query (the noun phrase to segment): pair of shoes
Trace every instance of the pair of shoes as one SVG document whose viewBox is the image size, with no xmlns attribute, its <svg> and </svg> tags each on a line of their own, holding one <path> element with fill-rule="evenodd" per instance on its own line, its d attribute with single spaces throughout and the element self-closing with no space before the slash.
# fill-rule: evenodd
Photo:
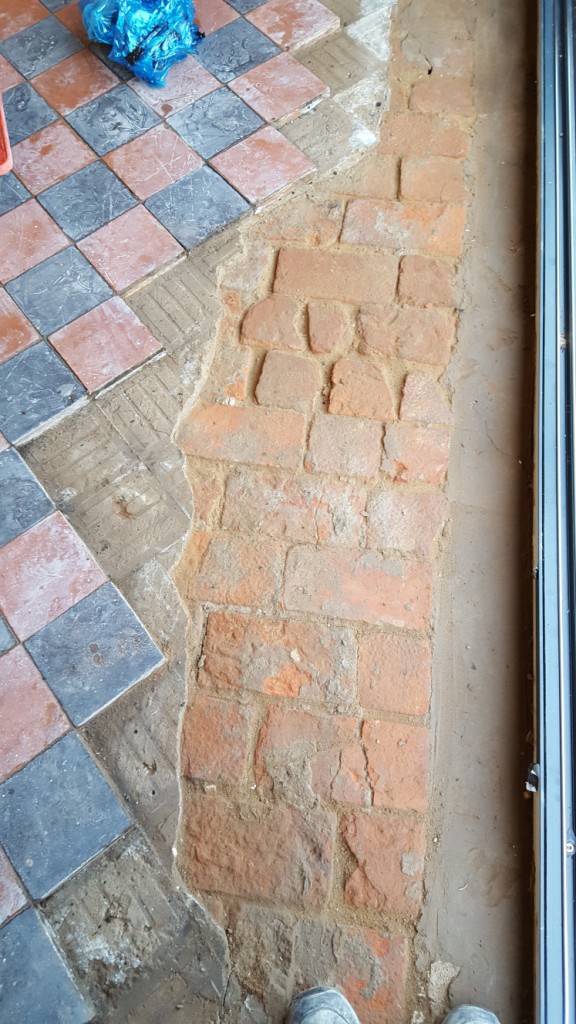
<svg viewBox="0 0 576 1024">
<path fill-rule="evenodd" d="M 346 998 L 334 988 L 317 987 L 298 994 L 292 1001 L 286 1024 L 360 1024 L 358 1017 Z M 462 1006 L 450 1012 L 445 1019 L 444 1024 L 499 1024 L 496 1016 L 489 1011 L 473 1006 Z"/>
</svg>

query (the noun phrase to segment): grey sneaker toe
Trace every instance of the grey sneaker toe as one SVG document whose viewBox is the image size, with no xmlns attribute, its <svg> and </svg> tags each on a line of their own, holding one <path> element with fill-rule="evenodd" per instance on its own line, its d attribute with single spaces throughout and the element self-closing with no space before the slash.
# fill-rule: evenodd
<svg viewBox="0 0 576 1024">
<path fill-rule="evenodd" d="M 334 988 L 318 987 L 299 993 L 292 1001 L 287 1019 L 287 1024 L 360 1024 L 359 1019 L 346 998 Z"/>
<path fill-rule="evenodd" d="M 489 1011 L 476 1006 L 464 1005 L 450 1012 L 444 1020 L 443 1024 L 499 1024 L 497 1017 Z"/>
</svg>

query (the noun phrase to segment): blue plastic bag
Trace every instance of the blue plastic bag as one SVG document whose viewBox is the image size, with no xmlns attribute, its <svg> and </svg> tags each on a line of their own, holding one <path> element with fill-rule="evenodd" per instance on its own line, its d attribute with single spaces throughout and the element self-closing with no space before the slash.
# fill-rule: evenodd
<svg viewBox="0 0 576 1024">
<path fill-rule="evenodd" d="M 91 39 L 111 45 L 110 59 L 127 67 L 150 85 L 161 86 L 165 84 L 168 71 L 173 64 L 183 59 L 194 50 L 203 35 L 194 24 L 194 10 L 192 0 L 80 0 L 84 23 Z"/>
</svg>

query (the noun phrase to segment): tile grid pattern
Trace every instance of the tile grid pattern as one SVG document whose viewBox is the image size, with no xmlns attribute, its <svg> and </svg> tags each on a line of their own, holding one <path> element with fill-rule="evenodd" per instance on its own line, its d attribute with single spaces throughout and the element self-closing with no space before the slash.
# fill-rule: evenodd
<svg viewBox="0 0 576 1024">
<path fill-rule="evenodd" d="M 9 3 L 0 20 L 0 84 L 14 155 L 14 172 L 0 179 L 0 230 L 3 240 L 0 271 L 0 429 L 11 443 L 18 444 L 64 415 L 79 402 L 161 352 L 161 346 L 119 296 L 146 277 L 182 257 L 186 251 L 315 170 L 315 165 L 277 129 L 328 94 L 327 86 L 288 52 L 338 28 L 340 19 L 316 0 L 302 0 L 287 14 L 275 0 L 213 0 L 199 4 L 198 20 L 206 35 L 194 55 L 172 68 L 165 89 L 153 89 L 107 59 L 104 47 L 88 43 L 77 2 L 27 0 L 24 4 Z M 37 380 L 33 408 L 27 404 L 31 379 Z"/>
</svg>

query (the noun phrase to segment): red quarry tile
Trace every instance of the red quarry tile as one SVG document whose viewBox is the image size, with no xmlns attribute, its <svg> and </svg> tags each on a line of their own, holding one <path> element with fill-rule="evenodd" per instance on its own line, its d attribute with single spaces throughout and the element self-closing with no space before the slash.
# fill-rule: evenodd
<svg viewBox="0 0 576 1024">
<path fill-rule="evenodd" d="M 0 288 L 0 363 L 33 343 L 38 337 L 38 333 L 4 289 Z"/>
<path fill-rule="evenodd" d="M 35 200 L 30 200 L 0 217 L 0 237 L 2 241 L 0 248 L 0 282 L 5 283 L 63 249 L 70 243 L 52 219 Z"/>
<path fill-rule="evenodd" d="M 228 24 L 239 16 L 235 10 L 222 0 L 195 0 L 195 22 L 202 32 L 207 35 Z"/>
<path fill-rule="evenodd" d="M 176 133 L 166 125 L 161 124 L 143 135 L 112 152 L 104 160 L 140 200 L 144 200 L 201 166 L 202 160 Z"/>
<path fill-rule="evenodd" d="M 166 85 L 162 89 L 153 88 L 137 78 L 127 83 L 146 103 L 161 116 L 166 117 L 173 113 L 182 109 L 198 99 L 220 87 L 220 82 L 192 57 L 188 56 L 184 61 L 179 62 L 171 68 L 168 74 Z"/>
<path fill-rule="evenodd" d="M 102 304 L 49 337 L 51 343 L 91 393 L 137 366 L 161 349 L 161 345 L 120 298 L 115 297 Z"/>
<path fill-rule="evenodd" d="M 69 730 L 70 724 L 60 705 L 43 679 L 31 658 L 22 646 L 17 646 L 0 658 L 0 782 L 7 778 Z"/>
<path fill-rule="evenodd" d="M 269 1 L 246 16 L 248 20 L 267 35 L 280 47 L 285 50 L 295 49 L 313 42 L 339 28 L 340 18 L 317 0 L 294 0 L 290 4 L 283 0 L 267 0 Z"/>
<path fill-rule="evenodd" d="M 37 0 L 2 0 L 0 7 L 0 42 L 48 16 L 50 12 Z"/>
<path fill-rule="evenodd" d="M 63 121 L 57 121 L 13 147 L 14 171 L 32 193 L 37 194 L 63 178 L 79 170 L 95 160 L 95 154 Z"/>
<path fill-rule="evenodd" d="M 98 97 L 118 85 L 118 78 L 93 54 L 88 50 L 82 50 L 34 78 L 34 88 L 49 104 L 61 114 L 65 115 Z"/>
<path fill-rule="evenodd" d="M 3 434 L 0 433 L 0 452 L 8 449 L 10 445 L 6 438 L 5 438 Z"/>
<path fill-rule="evenodd" d="M 55 13 L 57 18 L 87 46 L 89 42 L 88 36 L 83 22 L 82 15 L 77 2 L 68 5 Z"/>
<path fill-rule="evenodd" d="M 60 512 L 56 512 L 0 549 L 0 608 L 19 639 L 26 640 L 34 633 L 107 581 L 107 577 L 95 561 L 86 546 Z"/>
<path fill-rule="evenodd" d="M 245 140 L 235 145 L 210 161 L 214 167 L 235 188 L 251 202 L 260 204 L 280 192 L 299 179 L 315 170 L 315 164 L 273 127 L 267 126 Z"/>
<path fill-rule="evenodd" d="M 109 223 L 78 243 L 78 247 L 110 285 L 120 292 L 174 259 L 183 252 L 182 248 L 164 227 L 143 206 L 137 206 Z"/>
<path fill-rule="evenodd" d="M 260 65 L 230 83 L 230 89 L 243 99 L 266 121 L 286 121 L 298 114 L 302 109 L 314 101 L 329 93 L 328 87 L 315 75 L 289 54 L 282 53 Z"/>
<path fill-rule="evenodd" d="M 26 897 L 19 883 L 15 873 L 8 859 L 0 848 L 0 927 L 16 913 L 26 905 L 27 901 Z"/>
<path fill-rule="evenodd" d="M 24 81 L 23 76 L 21 75 L 4 58 L 0 56 L 0 93 L 4 92 L 16 85 Z"/>
</svg>

